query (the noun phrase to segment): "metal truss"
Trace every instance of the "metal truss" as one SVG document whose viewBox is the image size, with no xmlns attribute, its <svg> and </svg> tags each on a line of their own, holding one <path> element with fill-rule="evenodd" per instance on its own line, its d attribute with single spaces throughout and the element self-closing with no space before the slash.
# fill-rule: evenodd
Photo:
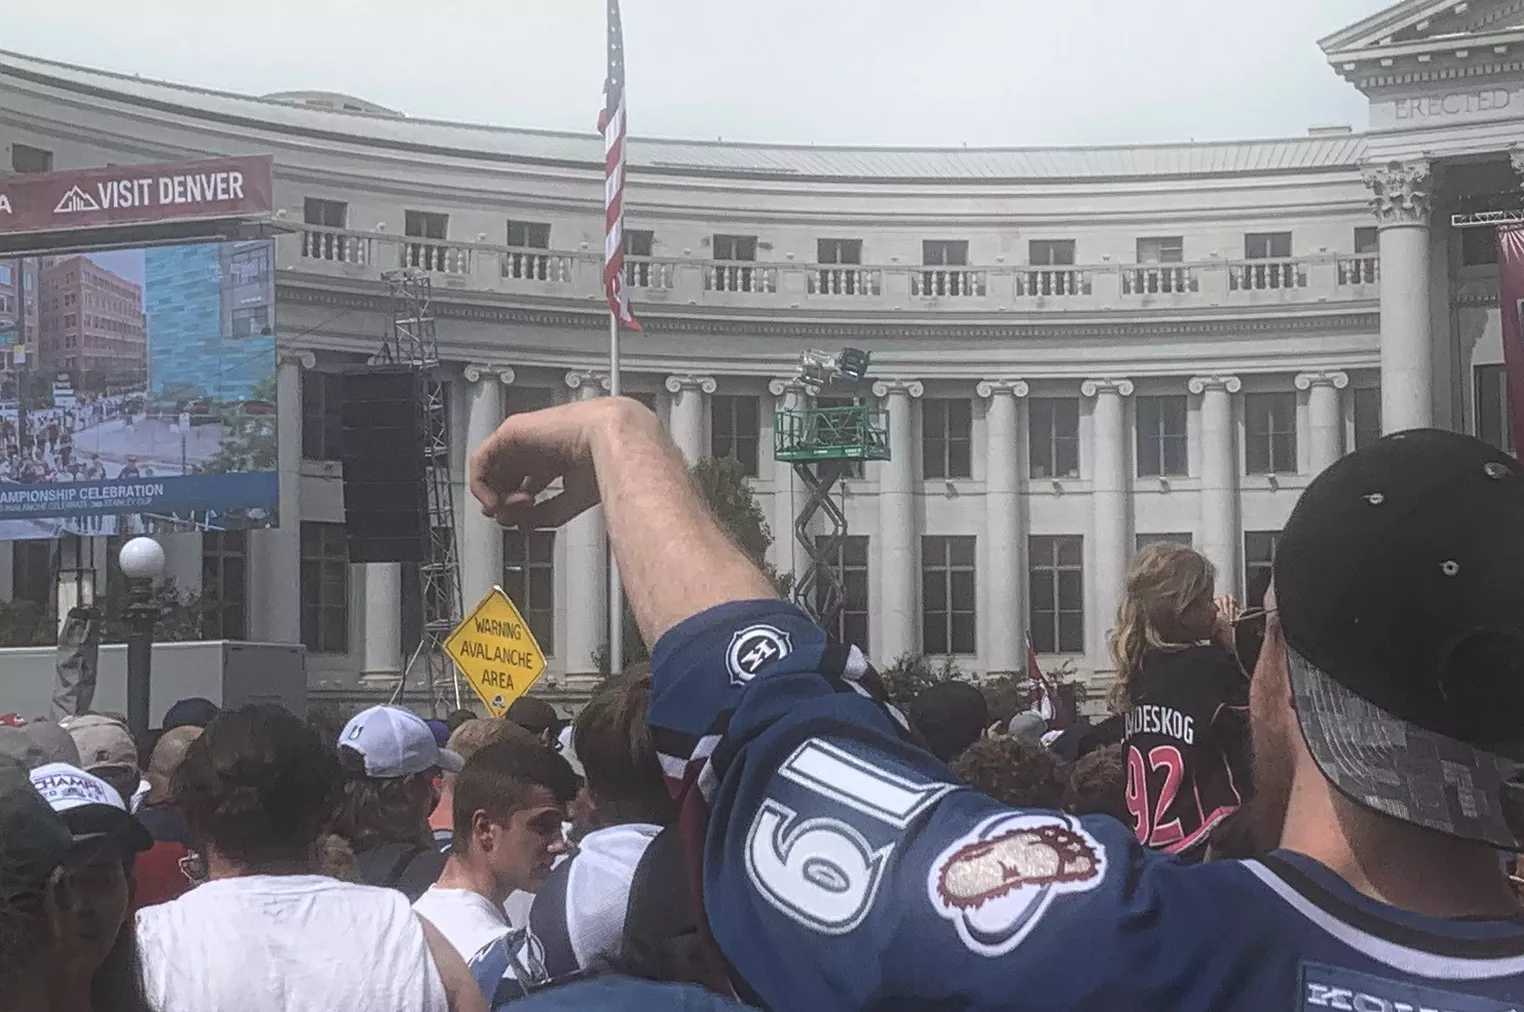
<svg viewBox="0 0 1524 1012">
<path fill-rule="evenodd" d="M 1456 214 L 1451 215 L 1451 226 L 1457 228 L 1465 228 L 1519 224 L 1524 223 L 1524 209 L 1517 210 L 1501 210 Z"/>
<path fill-rule="evenodd" d="M 847 460 L 827 459 L 815 464 L 795 463 L 794 470 L 809 491 L 809 497 L 796 519 L 794 527 L 796 539 L 805 551 L 810 563 L 794 587 L 793 595 L 796 602 L 833 638 L 838 628 L 838 620 L 844 604 L 844 591 L 838 567 L 841 545 L 847 533 L 847 519 L 832 495 L 850 465 Z M 823 514 L 829 522 L 829 530 L 818 539 L 811 535 L 810 525 L 817 513 Z"/>
</svg>

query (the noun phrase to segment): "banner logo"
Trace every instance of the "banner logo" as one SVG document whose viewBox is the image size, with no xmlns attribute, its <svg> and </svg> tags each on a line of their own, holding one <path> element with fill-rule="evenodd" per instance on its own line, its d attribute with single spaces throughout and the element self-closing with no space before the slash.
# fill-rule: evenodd
<svg viewBox="0 0 1524 1012">
<path fill-rule="evenodd" d="M 70 188 L 63 196 L 54 209 L 54 214 L 66 214 L 100 210 L 100 206 L 96 200 L 76 185 Z"/>
</svg>

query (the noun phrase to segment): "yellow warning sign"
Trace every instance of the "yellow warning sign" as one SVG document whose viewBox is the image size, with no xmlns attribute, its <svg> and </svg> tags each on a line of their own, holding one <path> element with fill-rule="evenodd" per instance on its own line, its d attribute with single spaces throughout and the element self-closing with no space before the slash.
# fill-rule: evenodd
<svg viewBox="0 0 1524 1012">
<path fill-rule="evenodd" d="M 494 587 L 452 631 L 444 643 L 444 648 L 492 715 L 500 718 L 515 700 L 525 693 L 546 668 L 545 657 L 520 613 L 501 587 Z"/>
</svg>

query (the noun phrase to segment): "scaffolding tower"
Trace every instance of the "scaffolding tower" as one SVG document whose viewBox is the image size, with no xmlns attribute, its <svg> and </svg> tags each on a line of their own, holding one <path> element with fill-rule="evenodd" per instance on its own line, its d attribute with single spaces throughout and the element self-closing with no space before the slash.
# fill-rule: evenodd
<svg viewBox="0 0 1524 1012">
<path fill-rule="evenodd" d="M 853 462 L 890 459 L 886 411 L 861 402 L 845 406 L 786 408 L 775 413 L 775 459 L 792 463 L 796 474 L 810 494 L 794 525 L 796 539 L 811 562 L 793 588 L 794 601 L 834 637 L 845 598 L 839 571 L 839 553 L 848 530 L 847 518 L 832 494 Z M 811 526 L 816 514 L 823 514 L 830 527 L 819 539 L 812 534 Z"/>
<path fill-rule="evenodd" d="M 415 371 L 424 444 L 426 529 L 425 554 L 419 565 L 421 633 L 418 647 L 408 660 L 397 689 L 400 694 L 421 659 L 423 685 L 428 694 L 431 714 L 439 717 L 444 709 L 461 707 L 461 691 L 455 666 L 442 645 L 463 613 L 461 597 L 445 384 L 438 378 L 439 360 L 432 303 L 432 283 L 427 273 L 415 267 L 384 271 L 392 313 L 391 331 L 377 360 L 384 363 L 407 366 Z"/>
</svg>

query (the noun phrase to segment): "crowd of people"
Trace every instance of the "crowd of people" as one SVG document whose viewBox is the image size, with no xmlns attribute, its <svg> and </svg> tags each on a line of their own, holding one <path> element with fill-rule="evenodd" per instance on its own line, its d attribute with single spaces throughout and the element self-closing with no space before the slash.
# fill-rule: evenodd
<svg viewBox="0 0 1524 1012">
<path fill-rule="evenodd" d="M 1524 469 L 1470 437 L 1427 430 L 1394 435 L 1345 458 L 1311 483 L 1286 525 L 1267 598 L 1247 612 L 1217 594 L 1212 564 L 1184 545 L 1151 544 L 1133 559 L 1110 641 L 1117 678 L 1105 720 L 1067 722 L 1050 708 L 995 714 L 976 685 L 944 681 L 897 708 L 861 650 L 832 642 L 730 542 L 689 485 L 682 459 L 646 408 L 611 397 L 511 417 L 471 460 L 472 493 L 503 525 L 558 526 L 599 501 L 651 662 L 605 682 L 569 722 L 547 701 L 522 697 L 498 720 L 463 711 L 428 721 L 403 707 L 371 706 L 336 730 L 268 705 L 222 711 L 204 699 L 178 702 L 149 741 L 137 742 L 111 713 L 0 728 L 0 1010 L 180 1010 L 926 1009 L 930 1008 L 1500 1010 L 1524 1002 L 1524 911 L 1509 872 L 1524 835 L 1524 516 Z"/>
</svg>

